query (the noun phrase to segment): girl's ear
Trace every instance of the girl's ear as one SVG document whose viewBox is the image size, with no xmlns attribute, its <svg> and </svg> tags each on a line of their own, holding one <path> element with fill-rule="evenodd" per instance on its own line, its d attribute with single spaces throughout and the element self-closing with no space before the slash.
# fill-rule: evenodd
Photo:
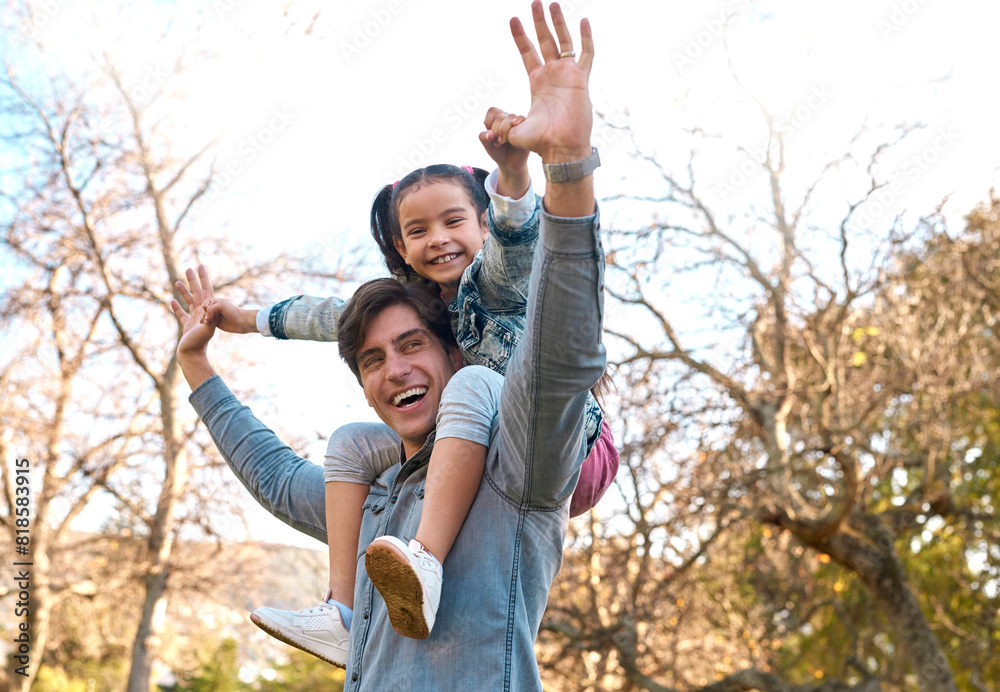
<svg viewBox="0 0 1000 692">
<path fill-rule="evenodd" d="M 395 237 L 394 236 L 393 241 L 394 245 L 397 251 L 400 255 L 405 263 L 409 265 L 408 257 L 405 245 L 401 238 Z"/>
</svg>

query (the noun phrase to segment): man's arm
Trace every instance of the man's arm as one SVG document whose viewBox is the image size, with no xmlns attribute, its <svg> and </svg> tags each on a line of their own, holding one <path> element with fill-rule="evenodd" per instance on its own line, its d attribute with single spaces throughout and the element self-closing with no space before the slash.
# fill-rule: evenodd
<svg viewBox="0 0 1000 692">
<path fill-rule="evenodd" d="M 585 454 L 584 409 L 588 391 L 604 372 L 607 357 L 601 340 L 603 315 L 603 255 L 598 236 L 592 174 L 571 182 L 547 183 L 539 243 L 532 271 L 525 331 L 508 367 L 501 408 L 501 455 L 519 460 L 496 468 L 509 494 L 531 507 L 555 507 L 570 499 Z M 581 22 L 581 52 L 579 60 L 559 55 L 572 50 L 571 36 L 558 5 L 551 6 L 555 37 L 546 24 L 540 1 L 531 4 L 540 56 L 515 18 L 510 27 L 529 76 L 533 101 L 526 120 L 504 134 L 512 144 L 536 151 L 547 164 L 581 160 L 589 156 L 592 119 L 588 85 L 594 50 L 588 22 Z"/>
<path fill-rule="evenodd" d="M 327 540 L 325 505 L 325 486 L 322 467 L 298 456 L 238 401 L 221 378 L 216 376 L 205 381 L 193 391 L 189 400 L 204 423 L 221 454 L 236 476 L 259 504 L 284 523 L 326 544 Z"/>
<path fill-rule="evenodd" d="M 192 389 L 191 401 L 226 461 L 240 480 L 262 506 L 284 522 L 324 542 L 326 538 L 323 472 L 321 468 L 299 457 L 239 403 L 212 367 L 206 351 L 216 329 L 207 315 L 205 306 L 214 299 L 214 292 L 205 266 L 199 266 L 197 274 L 189 268 L 186 273 L 188 285 L 178 282 L 178 292 L 188 305 L 190 312 L 185 311 L 176 300 L 171 301 L 172 309 L 180 321 L 182 332 L 177 351 L 177 362 Z"/>
</svg>

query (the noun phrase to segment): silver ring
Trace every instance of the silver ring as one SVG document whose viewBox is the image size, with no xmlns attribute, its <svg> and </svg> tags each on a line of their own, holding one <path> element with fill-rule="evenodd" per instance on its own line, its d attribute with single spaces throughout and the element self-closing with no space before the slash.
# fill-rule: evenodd
<svg viewBox="0 0 1000 692">
<path fill-rule="evenodd" d="M 563 51 L 559 54 L 559 58 L 568 58 L 566 57 L 572 58 L 576 56 L 576 55 L 575 51 L 571 50 L 566 50 L 568 51 Z"/>
</svg>

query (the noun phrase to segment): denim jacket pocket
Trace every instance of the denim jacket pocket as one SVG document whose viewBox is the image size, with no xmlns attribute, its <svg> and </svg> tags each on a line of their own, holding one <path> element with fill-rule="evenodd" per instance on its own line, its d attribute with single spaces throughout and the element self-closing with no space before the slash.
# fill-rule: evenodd
<svg viewBox="0 0 1000 692">
<path fill-rule="evenodd" d="M 362 515 L 361 532 L 359 538 L 359 560 L 363 555 L 368 546 L 379 534 L 379 528 L 380 522 L 378 518 L 385 510 L 389 501 L 389 494 L 382 488 L 373 488 L 368 495 L 362 507 Z"/>
<path fill-rule="evenodd" d="M 499 316 L 499 320 L 487 313 L 476 311 L 458 334 L 459 345 L 468 363 L 482 365 L 502 374 L 506 371 L 507 364 L 516 345 L 523 324 L 507 324 L 508 321 L 523 321 L 523 317 L 511 315 Z"/>
<path fill-rule="evenodd" d="M 410 495 L 410 499 L 401 509 L 406 513 L 401 515 L 403 522 L 401 527 L 402 537 L 407 539 L 415 537 L 420 523 L 425 492 L 426 477 L 405 491 Z"/>
</svg>

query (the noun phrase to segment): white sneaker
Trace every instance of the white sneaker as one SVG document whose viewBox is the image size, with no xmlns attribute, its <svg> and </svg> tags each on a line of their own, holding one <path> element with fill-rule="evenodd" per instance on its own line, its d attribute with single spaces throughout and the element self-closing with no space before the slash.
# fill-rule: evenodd
<svg viewBox="0 0 1000 692">
<path fill-rule="evenodd" d="M 349 631 L 344 624 L 338 607 L 324 601 L 315 607 L 296 611 L 286 611 L 266 607 L 258 608 L 250 614 L 251 621 L 264 631 L 279 640 L 316 656 L 338 667 L 346 668 L 349 646 Z"/>
<path fill-rule="evenodd" d="M 439 603 L 444 572 L 438 560 L 415 539 L 406 544 L 398 538 L 391 536 L 383 536 L 374 540 L 367 548 L 365 562 L 368 575 L 385 600 L 391 625 L 400 634 L 412 638 L 423 639 L 428 637 L 434 624 Z"/>
</svg>

